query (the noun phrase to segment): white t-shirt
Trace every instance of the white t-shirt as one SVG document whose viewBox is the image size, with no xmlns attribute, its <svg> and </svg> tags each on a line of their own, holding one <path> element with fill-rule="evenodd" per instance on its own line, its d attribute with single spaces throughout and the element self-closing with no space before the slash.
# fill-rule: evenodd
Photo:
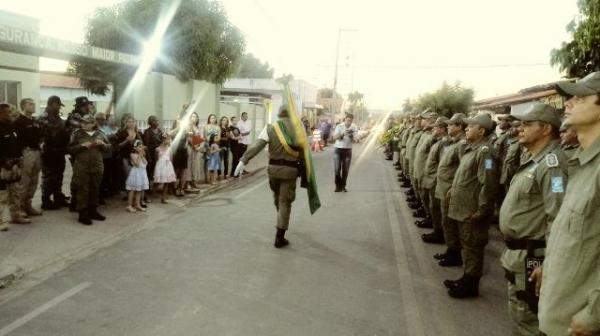
<svg viewBox="0 0 600 336">
<path fill-rule="evenodd" d="M 343 138 L 337 139 L 334 146 L 337 148 L 352 149 L 353 140 L 358 136 L 358 128 L 355 124 L 351 124 L 351 126 L 347 128 L 345 123 L 341 123 L 335 127 L 334 136 L 343 135 Z M 353 137 L 343 134 L 347 129 L 353 130 Z"/>
<path fill-rule="evenodd" d="M 245 121 L 244 120 L 240 120 L 237 126 L 242 134 L 245 133 L 250 133 L 252 130 L 252 125 L 250 121 L 249 120 Z M 242 144 L 246 145 L 250 145 L 250 142 L 249 135 L 242 135 L 242 137 L 240 141 L 238 141 Z"/>
</svg>

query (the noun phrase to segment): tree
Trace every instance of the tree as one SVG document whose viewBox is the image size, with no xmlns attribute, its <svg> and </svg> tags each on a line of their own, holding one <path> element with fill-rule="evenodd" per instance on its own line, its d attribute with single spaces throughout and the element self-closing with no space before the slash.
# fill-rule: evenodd
<svg viewBox="0 0 600 336">
<path fill-rule="evenodd" d="M 236 71 L 245 47 L 245 41 L 240 31 L 228 21 L 225 11 L 219 2 L 206 0 L 182 0 L 163 38 L 160 51 L 162 56 L 154 63 L 154 70 L 164 73 L 172 74 L 182 81 L 194 79 L 218 83 L 222 83 Z M 157 21 L 165 5 L 171 1 L 153 0 L 126 0 L 110 7 L 99 8 L 88 20 L 86 29 L 85 44 L 136 55 L 141 55 L 143 51 L 143 41 L 147 40 L 153 32 Z M 128 82 L 136 70 L 130 66 L 106 63 L 84 59 L 76 59 L 70 64 L 69 71 L 78 77 L 85 88 L 96 94 L 106 94 L 108 85 L 111 81 L 117 86 Z"/>
<path fill-rule="evenodd" d="M 241 59 L 240 65 L 236 76 L 238 78 L 273 78 L 274 70 L 269 64 L 268 62 L 262 63 L 261 60 L 255 57 L 251 53 L 244 55 Z"/>
<path fill-rule="evenodd" d="M 597 45 L 600 45 L 600 2 L 596 0 L 578 0 L 578 4 L 580 12 L 578 19 L 574 19 L 568 24 L 566 29 L 572 36 L 572 40 L 568 42 L 562 42 L 561 48 L 551 50 L 551 64 L 558 67 L 568 77 L 583 77 L 587 74 L 600 70 L 600 50 Z"/>
<path fill-rule="evenodd" d="M 364 95 L 357 91 L 355 91 L 348 94 L 348 101 L 350 104 L 348 111 L 354 115 L 355 117 L 359 117 L 360 120 L 364 120 L 364 112 L 366 111 L 366 107 L 364 103 Z"/>
<path fill-rule="evenodd" d="M 317 95 L 320 98 L 331 99 L 333 96 L 333 89 L 329 88 L 322 88 L 318 90 Z M 336 99 L 341 99 L 341 95 L 340 94 L 336 92 Z"/>
<path fill-rule="evenodd" d="M 469 111 L 473 102 L 474 92 L 471 88 L 463 88 L 459 81 L 452 85 L 444 82 L 440 88 L 434 92 L 426 93 L 420 96 L 419 97 L 415 104 L 418 110 L 423 111 L 427 109 L 450 118 L 455 113 L 460 112 L 465 113 Z"/>
</svg>

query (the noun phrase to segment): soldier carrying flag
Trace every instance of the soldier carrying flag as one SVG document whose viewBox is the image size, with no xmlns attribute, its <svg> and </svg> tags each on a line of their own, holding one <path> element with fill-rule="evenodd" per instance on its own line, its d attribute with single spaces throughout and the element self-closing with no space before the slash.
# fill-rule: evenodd
<svg viewBox="0 0 600 336">
<path fill-rule="evenodd" d="M 313 215 L 320 206 L 312 160 L 306 134 L 297 114 L 293 98 L 287 82 L 283 82 L 287 103 L 281 106 L 278 113 L 279 120 L 265 127 L 256 140 L 248 149 L 241 159 L 234 174 L 239 176 L 249 161 L 268 145 L 269 155 L 269 164 L 268 168 L 269 184 L 274 196 L 274 200 L 277 211 L 277 231 L 274 246 L 280 248 L 289 245 L 288 240 L 284 237 L 289 225 L 292 204 L 295 199 L 296 193 L 297 178 L 301 176 L 301 187 L 306 188 L 308 192 L 310 210 Z"/>
</svg>

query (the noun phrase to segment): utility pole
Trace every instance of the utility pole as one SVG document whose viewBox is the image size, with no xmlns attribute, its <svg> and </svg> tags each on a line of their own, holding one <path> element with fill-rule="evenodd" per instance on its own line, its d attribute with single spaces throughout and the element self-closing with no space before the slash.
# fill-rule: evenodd
<svg viewBox="0 0 600 336">
<path fill-rule="evenodd" d="M 355 32 L 359 30 L 355 29 L 345 29 L 339 28 L 338 31 L 337 43 L 336 54 L 335 66 L 334 77 L 331 106 L 330 111 L 332 112 L 332 116 L 335 117 L 336 110 L 335 105 L 337 85 L 338 76 L 338 72 L 339 56 L 341 36 L 342 32 Z"/>
</svg>

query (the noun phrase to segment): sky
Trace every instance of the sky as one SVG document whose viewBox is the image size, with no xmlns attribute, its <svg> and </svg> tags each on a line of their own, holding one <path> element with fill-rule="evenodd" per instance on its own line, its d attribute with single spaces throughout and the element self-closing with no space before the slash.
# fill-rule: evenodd
<svg viewBox="0 0 600 336">
<path fill-rule="evenodd" d="M 460 81 L 464 86 L 473 88 L 477 99 L 512 93 L 529 86 L 560 80 L 561 74 L 549 65 L 550 51 L 569 38 L 564 27 L 578 14 L 576 0 L 452 0 L 372 0 L 366 1 L 334 0 L 221 0 L 231 21 L 243 32 L 247 42 L 247 51 L 274 66 L 276 76 L 286 73 L 308 81 L 319 87 L 333 87 L 338 33 L 340 44 L 338 62 L 338 91 L 344 94 L 355 90 L 364 93 L 367 105 L 372 108 L 385 109 L 398 109 L 405 98 L 415 98 L 419 95 L 437 88 L 445 81 L 451 82 Z M 28 0 L 0 0 L 0 8 L 40 19 L 40 33 L 76 42 L 83 42 L 86 17 L 98 7 L 114 4 L 116 0 L 56 0 L 50 1 Z M 42 70 L 57 70 L 64 67 L 64 63 L 44 60 L 41 64 Z"/>
</svg>

